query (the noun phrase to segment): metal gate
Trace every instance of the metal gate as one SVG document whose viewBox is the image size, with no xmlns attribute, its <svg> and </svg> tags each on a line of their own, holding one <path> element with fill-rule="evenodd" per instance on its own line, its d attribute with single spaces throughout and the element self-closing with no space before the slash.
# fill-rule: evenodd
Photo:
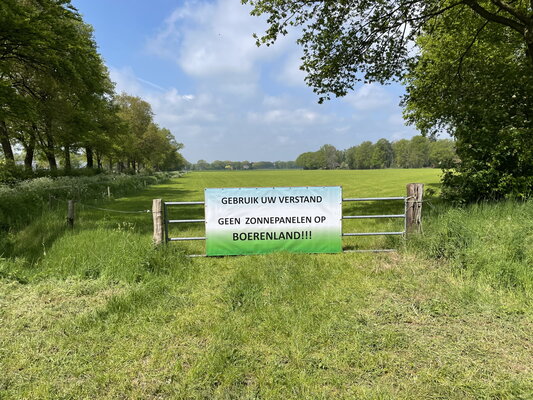
<svg viewBox="0 0 533 400">
<path fill-rule="evenodd" d="M 359 215 L 342 215 L 342 220 L 357 219 L 379 219 L 386 218 L 390 219 L 399 218 L 404 218 L 403 230 L 394 232 L 356 232 L 342 233 L 342 237 L 367 236 L 385 236 L 392 235 L 405 236 L 407 229 L 407 204 L 409 197 L 383 197 L 361 198 L 343 198 L 342 202 L 369 202 L 392 201 L 404 201 L 403 214 L 381 214 Z M 205 223 L 205 218 L 201 219 L 169 219 L 168 207 L 173 206 L 182 206 L 205 205 L 205 201 L 183 202 L 163 202 L 164 220 L 164 226 L 165 242 L 190 241 L 206 240 L 206 236 L 198 237 L 169 237 L 169 224 L 195 223 Z M 342 250 L 346 253 L 355 252 L 388 252 L 397 251 L 394 249 L 370 249 L 368 250 Z M 202 257 L 206 255 L 191 255 L 191 257 Z"/>
</svg>

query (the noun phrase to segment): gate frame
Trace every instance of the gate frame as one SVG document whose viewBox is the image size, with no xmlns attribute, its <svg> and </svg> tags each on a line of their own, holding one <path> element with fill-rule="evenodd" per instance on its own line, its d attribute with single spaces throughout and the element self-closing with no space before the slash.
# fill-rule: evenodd
<svg viewBox="0 0 533 400">
<path fill-rule="evenodd" d="M 421 219 L 423 188 L 424 184 L 412 183 L 407 185 L 407 196 L 389 197 L 347 198 L 343 198 L 341 202 L 392 201 L 404 200 L 404 214 L 385 214 L 355 215 L 352 216 L 342 215 L 342 220 L 349 219 L 368 219 L 391 218 L 404 218 L 404 230 L 400 232 L 354 232 L 342 233 L 342 237 L 367 236 L 375 236 L 396 235 L 406 237 L 408 233 L 417 232 L 421 232 Z M 155 244 L 165 243 L 177 241 L 189 241 L 206 240 L 206 236 L 200 237 L 169 237 L 169 224 L 180 223 L 205 223 L 205 218 L 199 219 L 178 219 L 172 220 L 168 219 L 168 206 L 183 205 L 205 205 L 205 201 L 169 202 L 163 202 L 162 199 L 154 199 L 153 204 L 154 232 L 154 240 Z M 396 249 L 369 249 L 367 250 L 343 250 L 343 253 L 364 252 L 392 252 Z M 207 255 L 190 255 L 190 257 L 204 257 Z"/>
</svg>

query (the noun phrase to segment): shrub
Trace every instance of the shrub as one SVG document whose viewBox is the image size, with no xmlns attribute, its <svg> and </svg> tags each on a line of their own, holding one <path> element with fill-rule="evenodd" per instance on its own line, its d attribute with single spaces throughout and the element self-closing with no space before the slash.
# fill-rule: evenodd
<svg viewBox="0 0 533 400">
<path fill-rule="evenodd" d="M 150 176 L 142 175 L 102 174 L 91 176 L 70 177 L 64 176 L 55 178 L 43 177 L 23 181 L 10 185 L 0 185 L 0 231 L 6 231 L 12 227 L 21 226 L 40 214 L 52 204 L 69 199 L 86 201 L 102 199 L 107 196 L 107 187 L 110 187 L 113 196 L 122 196 L 143 188 L 147 185 L 161 183 L 169 179 L 170 175 L 166 173 L 158 173 Z"/>
</svg>

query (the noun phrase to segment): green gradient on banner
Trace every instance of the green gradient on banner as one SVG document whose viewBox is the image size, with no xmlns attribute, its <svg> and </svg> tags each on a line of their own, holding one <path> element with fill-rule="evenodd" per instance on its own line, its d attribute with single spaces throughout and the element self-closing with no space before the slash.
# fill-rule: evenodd
<svg viewBox="0 0 533 400">
<path fill-rule="evenodd" d="M 231 233 L 211 235 L 206 242 L 206 253 L 211 256 L 232 255 L 257 254 L 261 254 L 284 251 L 298 253 L 338 253 L 342 251 L 342 244 L 341 237 L 333 232 L 318 232 L 315 230 L 312 234 L 312 239 L 306 239 L 256 240 L 234 240 Z"/>
<path fill-rule="evenodd" d="M 206 231 L 206 252 L 208 256 L 259 254 L 277 252 L 312 253 L 342 253 L 342 232 L 341 223 L 342 191 L 341 187 L 292 187 L 288 188 L 245 188 L 205 189 Z M 285 221 L 273 223 L 269 222 L 249 223 L 254 220 L 265 221 Z"/>
</svg>

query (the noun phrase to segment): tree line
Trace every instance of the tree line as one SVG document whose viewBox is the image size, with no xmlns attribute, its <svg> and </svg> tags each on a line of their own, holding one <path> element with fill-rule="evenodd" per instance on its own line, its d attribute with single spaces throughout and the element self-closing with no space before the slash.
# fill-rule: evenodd
<svg viewBox="0 0 533 400">
<path fill-rule="evenodd" d="M 199 171 L 216 170 L 246 170 L 269 169 L 296 169 L 300 168 L 295 161 L 274 161 L 276 162 L 266 161 L 251 162 L 249 161 L 226 161 L 216 160 L 211 163 L 204 160 L 198 160 L 198 162 L 193 164 L 188 163 L 186 167 L 187 169 Z"/>
<path fill-rule="evenodd" d="M 92 27 L 85 22 L 69 0 L 1 0 L 0 9 L 0 141 L 3 168 L 14 168 L 17 153 L 23 154 L 24 169 L 30 174 L 36 158 L 45 159 L 51 172 L 58 171 L 58 158 L 67 173 L 72 167 L 71 155 L 84 153 L 87 168 L 114 168 L 121 171 L 138 171 L 143 168 L 164 169 L 180 168 L 186 162 L 178 152 L 182 147 L 168 130 L 154 124 L 152 109 L 148 103 L 139 98 L 123 94 L 117 95 L 93 37 Z"/>
<path fill-rule="evenodd" d="M 380 139 L 375 143 L 368 141 L 363 142 L 359 145 L 351 147 L 345 150 L 337 150 L 334 146 L 327 144 L 321 147 L 318 151 L 301 153 L 296 160 L 296 165 L 304 169 L 369 169 L 392 168 L 415 168 L 432 167 L 449 168 L 457 162 L 457 158 L 454 141 L 449 139 L 431 140 L 422 136 L 415 136 L 410 139 L 402 139 L 391 143 L 386 139 Z"/>
</svg>

